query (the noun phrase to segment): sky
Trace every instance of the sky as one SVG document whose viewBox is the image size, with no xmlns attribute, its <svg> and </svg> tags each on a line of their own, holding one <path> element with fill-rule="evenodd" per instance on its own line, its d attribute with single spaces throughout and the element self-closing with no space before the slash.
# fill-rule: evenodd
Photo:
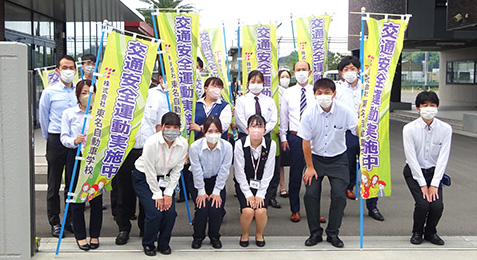
<svg viewBox="0 0 477 260">
<path fill-rule="evenodd" d="M 329 50 L 333 52 L 348 53 L 347 46 L 348 24 L 348 0 L 297 0 L 291 1 L 287 0 L 184 0 L 183 4 L 191 4 L 198 10 L 200 17 L 200 30 L 218 27 L 222 27 L 223 22 L 226 32 L 227 48 L 237 45 L 237 40 L 238 18 L 242 25 L 252 25 L 261 23 L 266 24 L 281 24 L 277 30 L 277 39 L 283 37 L 279 45 L 279 57 L 288 55 L 293 51 L 292 32 L 290 14 L 293 14 L 293 21 L 297 18 L 302 18 L 327 14 L 332 14 L 332 19 L 329 30 L 330 43 L 329 44 Z M 131 8 L 137 8 L 148 7 L 138 0 L 121 0 Z M 296 26 L 294 21 L 294 29 L 296 38 Z"/>
</svg>

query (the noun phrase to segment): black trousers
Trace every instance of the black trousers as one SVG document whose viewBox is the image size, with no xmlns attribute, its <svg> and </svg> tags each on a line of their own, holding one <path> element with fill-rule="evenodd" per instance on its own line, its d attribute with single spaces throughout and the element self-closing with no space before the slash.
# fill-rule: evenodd
<svg viewBox="0 0 477 260">
<path fill-rule="evenodd" d="M 132 226 L 130 219 L 135 213 L 136 207 L 136 194 L 133 186 L 132 173 L 134 169 L 134 163 L 142 154 L 142 149 L 132 149 L 121 166 L 113 180 L 116 182 L 113 186 L 113 192 L 116 199 L 115 218 L 117 224 L 120 232 L 125 231 L 130 232 Z M 141 203 L 139 207 L 138 226 L 141 231 L 144 229 L 144 214 Z"/>
<path fill-rule="evenodd" d="M 145 216 L 144 235 L 142 241 L 142 246 L 153 246 L 159 232 L 158 244 L 158 248 L 161 249 L 169 246 L 172 230 L 174 226 L 177 215 L 175 208 L 175 202 L 173 198 L 171 206 L 168 211 L 159 211 L 155 205 L 155 200 L 152 199 L 153 193 L 152 193 L 146 180 L 145 174 L 135 169 L 132 174 L 133 186 L 140 201 L 144 207 Z"/>
<path fill-rule="evenodd" d="M 48 184 L 47 193 L 47 214 L 50 225 L 56 225 L 61 223 L 59 215 L 60 213 L 60 200 L 59 191 L 62 179 L 62 175 L 66 165 L 69 149 L 64 146 L 63 145 L 60 140 L 60 134 L 48 134 L 46 150 L 46 157 L 48 166 L 47 179 Z M 66 198 L 69 183 L 65 183 L 64 198 Z M 71 222 L 71 215 L 68 211 L 67 218 L 67 223 Z"/>
<path fill-rule="evenodd" d="M 318 175 L 318 179 L 313 178 L 311 184 L 312 185 L 306 185 L 306 191 L 304 197 L 304 201 L 310 234 L 322 235 L 323 231 L 320 225 L 320 212 L 321 200 L 322 182 L 325 176 L 327 176 L 331 187 L 331 202 L 330 204 L 328 225 L 326 229 L 327 236 L 338 235 L 342 220 L 347 199 L 345 191 L 349 182 L 348 165 L 347 155 L 344 152 L 343 154 L 330 158 L 325 158 L 314 155 L 312 156 L 314 168 Z"/>
<path fill-rule="evenodd" d="M 182 175 L 184 179 L 184 182 L 186 186 L 187 197 L 185 197 L 184 192 L 184 187 L 182 183 L 182 179 L 180 177 L 179 181 L 179 185 L 180 189 L 179 196 L 181 199 L 188 199 L 192 197 L 191 188 L 191 185 L 192 187 L 194 186 L 189 184 L 193 183 L 192 182 L 192 174 L 189 169 L 190 167 L 190 163 L 186 164 L 185 163 L 182 173 Z"/>
<path fill-rule="evenodd" d="M 212 200 L 206 200 L 206 206 L 201 208 L 197 207 L 196 199 L 198 195 L 198 190 L 194 188 L 190 189 L 192 198 L 195 204 L 194 223 L 194 233 L 193 235 L 194 239 L 199 239 L 203 240 L 205 237 L 205 230 L 208 223 L 208 238 L 220 238 L 220 228 L 222 223 L 223 217 L 225 214 L 226 188 L 224 187 L 220 193 L 222 201 L 221 207 L 212 207 Z M 206 194 L 208 195 L 212 194 L 215 184 L 216 180 L 216 176 L 204 180 Z"/>
<path fill-rule="evenodd" d="M 103 217 L 102 212 L 102 195 L 100 195 L 90 201 L 90 222 L 89 229 L 90 237 L 95 238 L 99 238 L 102 225 L 102 221 Z M 74 228 L 74 234 L 76 239 L 79 240 L 86 239 L 86 228 L 84 212 L 85 208 L 85 203 L 70 203 L 70 209 L 69 211 L 72 216 L 72 220 Z M 70 182 L 74 168 L 75 160 L 77 149 L 69 149 L 66 166 L 65 179 L 66 182 L 70 183 Z M 74 192 L 78 181 L 79 172 L 80 168 L 80 164 L 78 163 L 75 176 L 72 192 Z"/>
<path fill-rule="evenodd" d="M 439 197 L 436 201 L 430 202 L 423 198 L 423 195 L 420 187 L 417 181 L 413 179 L 411 171 L 407 163 L 403 170 L 403 174 L 409 189 L 414 199 L 415 203 L 413 218 L 413 233 L 425 234 L 425 236 L 429 236 L 433 235 L 437 233 L 436 227 L 441 217 L 444 208 L 443 203 L 442 184 L 439 185 L 438 190 L 438 195 Z M 427 171 L 423 170 L 423 173 L 426 180 L 427 186 L 429 187 L 433 177 L 434 173 L 434 169 Z"/>
<path fill-rule="evenodd" d="M 299 197 L 302 181 L 303 172 L 305 165 L 305 161 L 302 146 L 302 138 L 296 135 L 289 132 L 287 136 L 288 143 L 290 148 L 290 160 L 289 183 L 289 196 L 290 206 L 291 212 L 295 213 L 300 211 L 300 197 Z"/>
</svg>

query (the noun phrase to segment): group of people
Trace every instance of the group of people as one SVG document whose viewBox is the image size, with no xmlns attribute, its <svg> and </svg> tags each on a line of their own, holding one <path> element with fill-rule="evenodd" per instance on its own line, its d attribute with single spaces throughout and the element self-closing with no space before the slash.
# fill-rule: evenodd
<svg viewBox="0 0 477 260">
<path fill-rule="evenodd" d="M 337 67 L 342 79 L 337 83 L 324 78 L 309 85 L 310 65 L 305 61 L 298 61 L 292 70 L 298 84 L 289 88 L 291 73 L 286 70 L 279 71 L 280 99 L 278 110 L 273 99 L 263 94 L 264 75 L 256 69 L 248 74 L 247 93 L 237 98 L 235 109 L 222 99 L 223 82 L 220 78 L 210 77 L 204 82 L 204 94 L 196 103 L 195 116 L 189 126 L 196 139 L 189 147 L 187 140 L 181 136 L 181 121 L 178 115 L 169 111 L 161 75 L 151 82 L 156 86 L 149 90 L 140 129 L 135 137 L 135 143 L 113 180 L 112 203 L 113 214 L 119 229 L 115 244 L 122 245 L 127 243 L 131 229 L 131 219 L 135 216 L 136 196 L 139 200 L 138 224 L 145 255 L 152 256 L 158 251 L 163 254 L 171 254 L 169 243 L 176 217 L 174 193 L 183 169 L 190 194 L 195 206 L 192 248 L 200 248 L 207 232 L 212 248 L 221 248 L 220 229 L 225 212 L 226 194 L 225 184 L 233 161 L 233 179 L 241 213 L 240 220 L 242 231 L 239 242 L 242 247 L 249 247 L 250 227 L 255 218 L 255 245 L 265 247 L 264 231 L 267 223 L 267 206 L 278 204 L 275 199 L 280 184 L 280 194 L 289 196 L 292 223 L 300 221 L 300 189 L 303 181 L 306 187 L 304 202 L 310 234 L 304 245 L 312 247 L 323 240 L 323 229 L 320 224 L 327 221 L 320 215 L 322 184 L 324 177 L 328 177 L 331 188 L 331 200 L 326 230 L 327 241 L 336 247 L 343 247 L 344 243 L 338 236 L 347 199 L 355 199 L 353 188 L 356 178 L 356 156 L 360 154 L 357 134 L 358 112 L 361 101 L 361 86 L 358 79 L 361 64 L 356 57 L 346 56 Z M 440 246 L 445 243 L 437 234 L 436 227 L 443 210 L 441 181 L 448 160 L 452 130 L 449 125 L 435 118 L 440 100 L 433 91 L 424 91 L 416 97 L 416 108 L 422 116 L 404 127 L 403 132 L 404 147 L 407 163 L 404 169 L 404 177 L 415 200 L 414 223 L 410 243 L 421 244 L 423 238 Z M 60 81 L 44 90 L 40 100 L 40 122 L 43 136 L 47 141 L 48 181 L 48 216 L 53 236 L 59 237 L 61 226 L 59 219 L 60 208 L 59 189 L 63 169 L 66 165 L 66 179 L 65 198 L 79 143 L 85 143 L 86 135 L 81 133 L 88 101 L 89 91 L 95 92 L 95 87 L 91 88 L 93 73 L 88 67 L 95 63 L 95 56 L 82 57 L 92 63 L 83 63 L 85 78 L 74 86 L 72 81 L 76 68 L 73 57 L 65 56 L 59 61 L 56 70 L 60 77 Z M 74 233 L 79 249 L 86 250 L 98 248 L 102 219 L 102 195 L 91 200 L 90 242 L 87 241 L 84 214 L 84 203 L 71 203 L 71 217 L 68 213 L 65 229 Z M 377 198 L 366 199 L 369 216 L 380 221 L 385 220 L 377 207 Z M 283 169 L 287 157 L 290 163 L 288 193 L 284 185 Z M 227 136 L 229 127 L 238 131 L 239 138 L 231 144 Z M 279 145 L 272 140 L 273 130 L 279 121 Z M 287 156 L 276 156 L 278 149 Z"/>
</svg>

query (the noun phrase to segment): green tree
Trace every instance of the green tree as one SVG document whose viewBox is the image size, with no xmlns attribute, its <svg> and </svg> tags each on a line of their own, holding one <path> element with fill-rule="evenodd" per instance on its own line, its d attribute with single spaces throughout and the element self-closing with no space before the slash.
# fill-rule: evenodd
<svg viewBox="0 0 477 260">
<path fill-rule="evenodd" d="M 153 23 L 152 19 L 151 10 L 155 10 L 158 9 L 162 12 L 176 12 L 178 11 L 188 13 L 186 12 L 191 12 L 195 10 L 194 6 L 189 4 L 182 4 L 183 0 L 139 0 L 150 5 L 147 9 L 137 9 L 137 11 L 141 13 L 144 17 L 146 22 L 147 23 L 152 27 L 153 27 Z"/>
</svg>

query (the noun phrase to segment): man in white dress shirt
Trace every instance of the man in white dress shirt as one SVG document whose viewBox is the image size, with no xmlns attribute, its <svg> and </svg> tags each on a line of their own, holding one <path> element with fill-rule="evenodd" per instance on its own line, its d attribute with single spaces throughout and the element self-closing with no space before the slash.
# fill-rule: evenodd
<svg viewBox="0 0 477 260">
<path fill-rule="evenodd" d="M 315 99 L 313 90 L 313 86 L 308 83 L 311 72 L 309 63 L 305 61 L 298 61 L 294 66 L 294 74 L 297 80 L 297 84 L 287 89 L 283 93 L 283 97 L 280 102 L 280 123 L 279 127 L 281 146 L 282 151 L 290 150 L 289 194 L 290 208 L 292 213 L 290 220 L 293 222 L 299 222 L 301 218 L 300 215 L 300 200 L 299 196 L 303 171 L 305 163 L 302 147 L 302 138 L 297 135 L 302 115 L 307 107 L 315 104 Z"/>
<path fill-rule="evenodd" d="M 320 225 L 320 214 L 322 182 L 326 175 L 331 187 L 329 217 L 328 225 L 325 231 L 327 235 L 327 241 L 336 247 L 344 247 L 343 243 L 338 236 L 347 199 L 345 193 L 349 180 L 345 135 L 348 130 L 356 134 L 356 130 L 358 119 L 354 113 L 349 107 L 334 99 L 336 92 L 334 81 L 324 78 L 315 82 L 314 87 L 315 98 L 303 115 L 297 135 L 303 139 L 303 153 L 305 157 L 306 167 L 303 177 L 306 187 L 304 200 L 310 236 L 305 242 L 305 246 L 312 246 L 322 241 L 323 229 Z"/>
<path fill-rule="evenodd" d="M 421 244 L 423 234 L 425 240 L 437 245 L 444 245 L 445 242 L 437 235 L 436 227 L 442 215 L 443 209 L 442 181 L 448 160 L 451 146 L 452 129 L 450 125 L 435 118 L 439 104 L 439 100 L 435 92 L 431 91 L 425 91 L 418 94 L 415 101 L 416 109 L 421 114 L 419 118 L 405 125 L 403 129 L 403 142 L 406 161 L 407 163 L 403 171 L 404 177 L 415 202 L 413 218 L 413 232 L 410 242 L 413 244 Z"/>
<path fill-rule="evenodd" d="M 338 69 L 341 79 L 336 84 L 336 95 L 335 100 L 339 100 L 346 105 L 348 105 L 351 110 L 355 112 L 356 117 L 358 117 L 358 113 L 362 97 L 361 85 L 359 81 L 358 73 L 359 73 L 361 64 L 358 58 L 353 56 L 345 56 L 338 65 Z M 356 197 L 353 191 L 353 189 L 356 183 L 356 158 L 360 153 L 360 146 L 358 137 L 349 131 L 346 131 L 346 137 L 347 153 L 349 169 L 350 181 L 346 191 L 347 198 L 354 200 Z M 374 219 L 380 221 L 384 221 L 384 218 L 378 209 L 377 206 L 378 197 L 366 199 L 366 206 L 368 210 L 368 215 Z"/>
</svg>

